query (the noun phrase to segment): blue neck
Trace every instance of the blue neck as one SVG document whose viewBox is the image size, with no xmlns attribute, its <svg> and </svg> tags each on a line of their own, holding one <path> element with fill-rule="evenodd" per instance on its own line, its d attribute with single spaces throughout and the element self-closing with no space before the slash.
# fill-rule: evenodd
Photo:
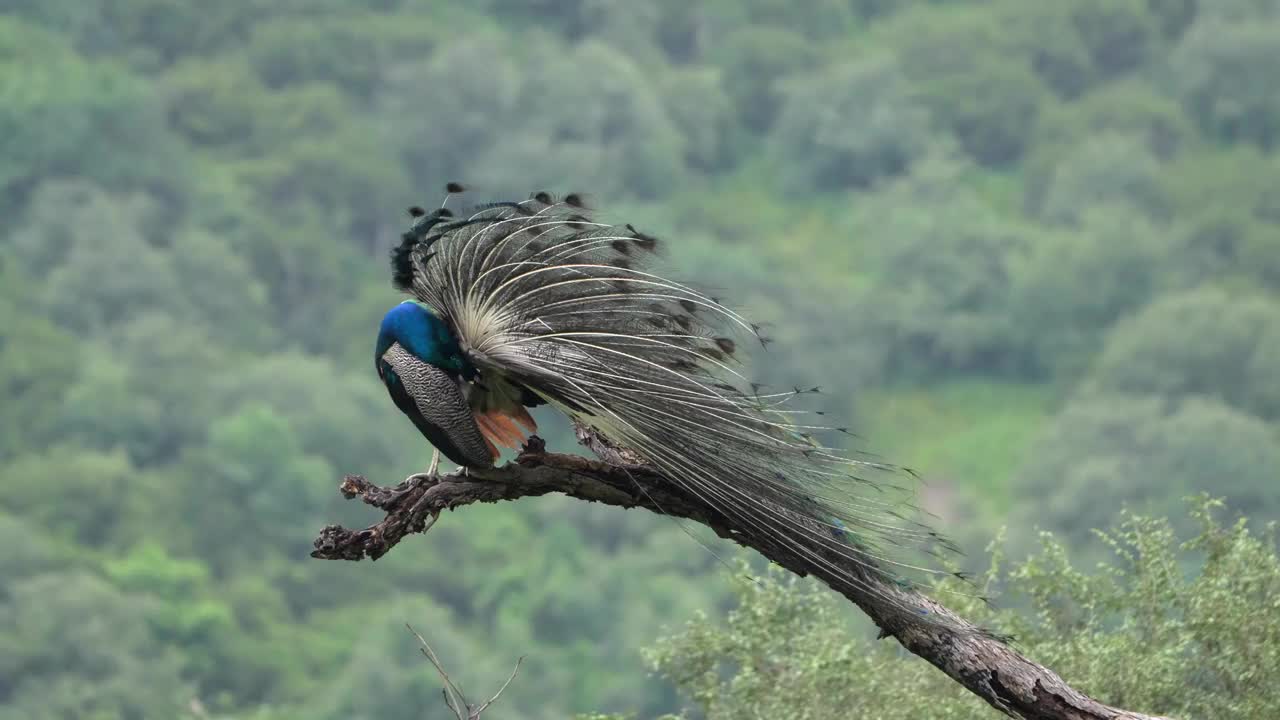
<svg viewBox="0 0 1280 720">
<path fill-rule="evenodd" d="M 408 352 L 429 364 L 469 376 L 473 371 L 462 355 L 460 347 L 445 323 L 422 306 L 412 302 L 403 302 L 387 312 L 382 321 L 375 349 L 375 362 L 380 368 L 382 355 L 396 342 Z"/>
</svg>

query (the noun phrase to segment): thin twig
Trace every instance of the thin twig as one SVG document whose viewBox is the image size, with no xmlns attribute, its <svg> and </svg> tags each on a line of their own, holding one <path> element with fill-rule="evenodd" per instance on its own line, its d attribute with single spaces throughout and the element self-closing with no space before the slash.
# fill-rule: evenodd
<svg viewBox="0 0 1280 720">
<path fill-rule="evenodd" d="M 496 701 L 510 684 L 516 677 L 526 656 L 520 656 L 517 660 L 514 668 L 511 674 L 507 680 L 491 698 L 480 705 L 475 711 L 474 715 L 478 718 L 480 714 Z"/>
<path fill-rule="evenodd" d="M 452 680 L 427 641 L 410 625 L 405 625 L 418 640 L 421 646 L 420 651 L 431 663 L 444 682 L 442 692 L 446 706 L 452 711 L 458 720 L 480 720 L 481 716 L 502 694 L 517 676 L 525 659 L 525 655 L 519 657 L 511 674 L 494 695 L 477 707 L 473 707 L 466 698 L 464 693 Z"/>
<path fill-rule="evenodd" d="M 420 652 L 429 660 L 443 680 L 446 704 L 460 720 L 470 720 L 470 705 L 462 691 L 453 682 L 428 643 L 411 625 L 405 624 L 409 631 L 415 635 L 421 644 Z M 466 708 L 467 716 L 464 717 L 457 704 L 458 698 L 461 698 L 462 706 Z"/>
</svg>

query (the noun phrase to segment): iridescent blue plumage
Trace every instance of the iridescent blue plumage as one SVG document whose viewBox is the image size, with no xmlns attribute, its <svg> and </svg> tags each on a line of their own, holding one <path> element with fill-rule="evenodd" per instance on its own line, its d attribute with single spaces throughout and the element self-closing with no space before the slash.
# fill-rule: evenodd
<svg viewBox="0 0 1280 720">
<path fill-rule="evenodd" d="M 445 322 L 418 304 L 407 301 L 393 308 L 383 318 L 375 349 L 375 367 L 392 399 L 434 447 L 456 464 L 472 466 L 485 466 L 493 461 L 492 447 L 487 445 L 474 418 L 465 393 L 469 380 L 475 377 L 475 370 L 465 359 L 457 341 Z"/>
<path fill-rule="evenodd" d="M 396 343 L 421 360 L 446 370 L 452 370 L 468 380 L 475 375 L 475 371 L 465 359 L 456 339 L 446 323 L 414 301 L 405 301 L 394 307 L 386 313 L 381 323 L 374 356 L 381 376 L 385 363 L 382 356 Z"/>
</svg>

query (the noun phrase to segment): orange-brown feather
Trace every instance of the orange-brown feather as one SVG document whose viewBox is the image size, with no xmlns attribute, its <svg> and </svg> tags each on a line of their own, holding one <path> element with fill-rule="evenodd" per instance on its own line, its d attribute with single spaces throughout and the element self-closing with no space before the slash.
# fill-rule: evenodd
<svg viewBox="0 0 1280 720">
<path fill-rule="evenodd" d="M 493 459 L 498 460 L 500 453 L 494 442 L 494 431 L 487 417 L 477 412 L 474 416 L 478 427 L 489 451 Z"/>
<path fill-rule="evenodd" d="M 537 431 L 537 424 L 524 406 L 517 406 L 512 410 L 508 410 L 507 415 L 519 423 L 531 434 Z"/>
<path fill-rule="evenodd" d="M 536 424 L 522 406 L 517 413 L 495 409 L 474 413 L 474 417 L 483 437 L 493 450 L 495 459 L 498 455 L 497 447 L 516 449 L 521 447 L 527 435 L 536 430 Z M 522 431 L 522 426 L 528 431 Z"/>
</svg>

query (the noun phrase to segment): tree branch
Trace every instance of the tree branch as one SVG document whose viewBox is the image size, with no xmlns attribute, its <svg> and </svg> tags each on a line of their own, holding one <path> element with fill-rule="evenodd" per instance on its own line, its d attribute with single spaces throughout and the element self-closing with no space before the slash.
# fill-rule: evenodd
<svg viewBox="0 0 1280 720">
<path fill-rule="evenodd" d="M 477 706 L 473 706 L 466 698 L 463 692 L 452 680 L 429 644 L 412 626 L 406 625 L 409 631 L 418 639 L 422 653 L 434 667 L 444 684 L 442 691 L 445 704 L 458 720 L 479 720 L 484 712 L 497 700 L 516 677 L 524 660 L 524 656 L 519 657 L 510 676 L 492 697 Z"/>
<path fill-rule="evenodd" d="M 775 563 L 797 574 L 806 575 L 800 554 L 711 511 L 648 467 L 613 465 L 573 455 L 546 453 L 541 439 L 533 437 L 514 463 L 483 471 L 471 470 L 465 475 L 415 476 L 390 489 L 377 486 L 360 476 L 347 475 L 339 489 L 347 499 L 355 498 L 387 512 L 382 521 L 358 531 L 332 525 L 324 528 L 314 543 L 313 558 L 346 560 L 379 559 L 408 534 L 425 531 L 441 512 L 479 502 L 488 503 L 558 493 L 582 500 L 627 508 L 640 508 L 701 523 L 723 537 L 757 551 Z M 881 630 L 882 636 L 890 636 L 1000 711 L 1012 716 L 1038 720 L 1160 720 L 1152 717 L 1107 706 L 1076 691 L 1052 671 L 1028 659 L 1005 643 L 964 621 L 936 601 L 909 590 L 898 590 L 900 601 L 958 621 L 974 632 L 952 632 L 910 620 L 897 605 L 870 595 L 832 573 L 814 571 L 814 575 L 862 609 Z"/>
</svg>

